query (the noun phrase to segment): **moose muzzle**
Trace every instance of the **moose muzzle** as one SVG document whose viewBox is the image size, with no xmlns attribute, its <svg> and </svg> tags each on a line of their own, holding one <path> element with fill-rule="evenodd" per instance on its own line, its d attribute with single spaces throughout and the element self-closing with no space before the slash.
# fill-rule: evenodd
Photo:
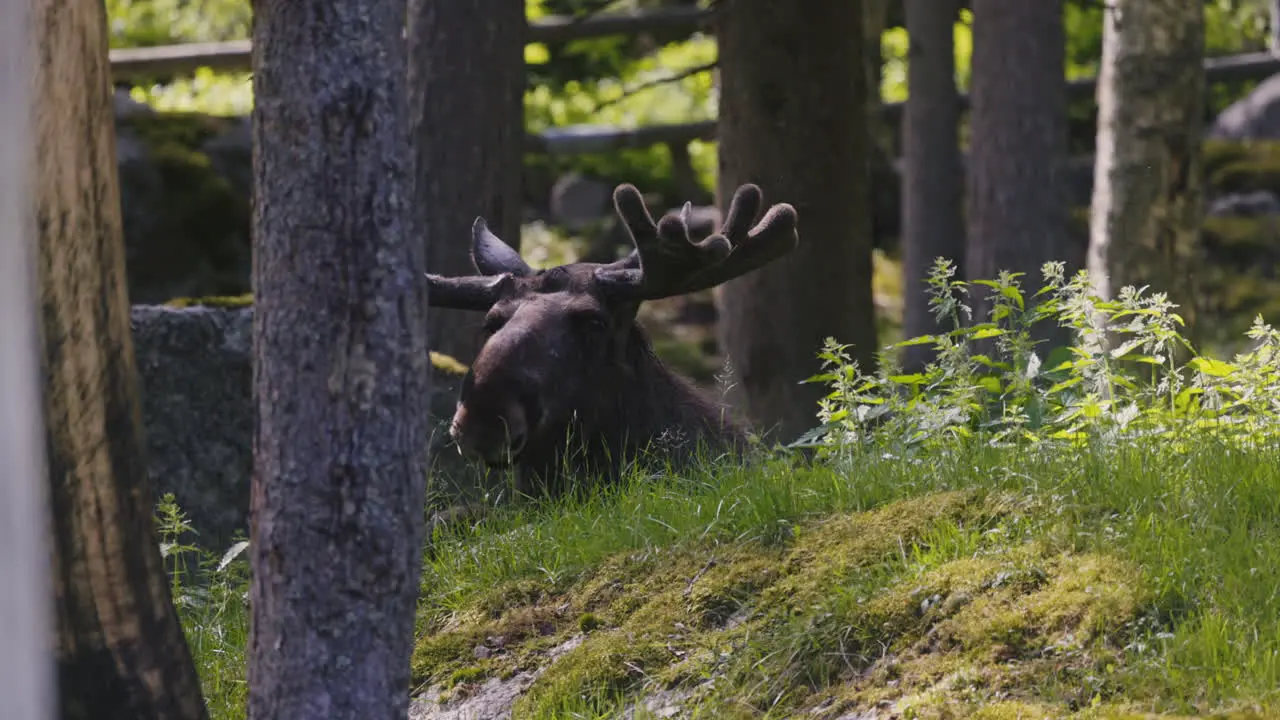
<svg viewBox="0 0 1280 720">
<path fill-rule="evenodd" d="M 504 465 L 515 460 L 524 448 L 528 438 L 528 421 L 524 410 L 519 403 L 510 403 L 500 412 L 475 412 L 465 403 L 459 403 L 450 425 L 450 436 L 457 444 L 460 452 L 465 456 L 481 459 L 488 464 Z"/>
</svg>

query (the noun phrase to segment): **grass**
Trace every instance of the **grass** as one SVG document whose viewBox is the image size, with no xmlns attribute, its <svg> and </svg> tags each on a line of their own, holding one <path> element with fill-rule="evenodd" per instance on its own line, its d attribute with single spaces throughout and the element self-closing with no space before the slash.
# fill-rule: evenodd
<svg viewBox="0 0 1280 720">
<path fill-rule="evenodd" d="M 514 718 L 653 716 L 663 702 L 678 705 L 683 717 L 833 717 L 879 709 L 914 718 L 1206 716 L 1224 711 L 1247 717 L 1280 711 L 1280 447 L 1275 441 L 1280 399 L 1280 334 L 1258 319 L 1249 335 L 1251 350 L 1228 360 L 1198 356 L 1178 335 L 1178 317 L 1164 298 L 1128 289 L 1112 303 L 1096 299 L 1081 276 L 1069 280 L 1051 263 L 1041 292 L 1027 298 L 1011 274 L 987 283 L 954 283 L 949 264 L 939 261 L 930 283 L 935 312 L 953 331 L 901 344 L 931 344 L 937 359 L 920 372 L 904 373 L 888 359 L 874 374 L 863 373 L 834 342 L 823 349 L 821 425 L 788 451 L 763 453 L 742 466 L 711 462 L 682 473 L 638 468 L 619 485 L 560 498 L 496 504 L 478 520 L 437 527 L 425 563 L 413 670 L 416 692 L 452 699 L 472 698 L 490 682 L 523 682 Z M 243 717 L 243 559 L 220 562 L 203 559 L 201 590 L 177 583 L 175 591 L 215 718 Z M 1069 326 L 1074 344 L 1045 352 L 1031 339 L 1038 322 Z M 983 285 L 1001 298 L 985 321 L 972 322 L 964 299 Z"/>
</svg>

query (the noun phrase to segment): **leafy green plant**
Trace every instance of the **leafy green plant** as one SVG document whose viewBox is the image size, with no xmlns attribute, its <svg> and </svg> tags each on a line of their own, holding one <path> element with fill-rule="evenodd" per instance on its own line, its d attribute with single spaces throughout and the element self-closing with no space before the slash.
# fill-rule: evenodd
<svg viewBox="0 0 1280 720">
<path fill-rule="evenodd" d="M 848 347 L 829 338 L 819 355 L 824 371 L 808 380 L 830 386 L 817 412 L 822 425 L 797 443 L 839 453 L 855 444 L 887 444 L 901 451 L 964 439 L 994 444 L 1114 442 L 1121 438 L 1152 436 L 1176 442 L 1190 431 L 1212 432 L 1229 441 L 1252 445 L 1276 440 L 1280 402 L 1280 334 L 1259 317 L 1248 334 L 1255 347 L 1229 362 L 1198 355 L 1178 330 L 1184 323 L 1165 293 L 1145 294 L 1145 288 L 1124 287 L 1114 299 L 1104 300 L 1094 293 L 1084 270 L 1067 280 L 1061 262 L 1043 266 L 1044 286 L 1028 299 L 1015 273 L 1002 272 L 995 280 L 956 281 L 954 265 L 939 257 L 926 283 L 935 318 L 954 329 L 903 341 L 885 348 L 879 371 L 866 375 L 848 355 Z M 903 346 L 930 345 L 936 357 L 922 372 L 898 373 L 893 354 Z M 1073 343 L 1041 356 L 1033 330 L 1048 321 L 1070 329 Z M 993 300 L 988 319 L 975 323 L 964 299 L 975 286 L 989 288 Z"/>
<path fill-rule="evenodd" d="M 165 493 L 157 504 L 155 522 L 161 553 L 170 581 L 170 590 L 199 675 L 212 720 L 237 720 L 243 717 L 247 700 L 246 655 L 249 624 L 247 591 L 249 580 L 249 566 L 244 553 L 249 543 L 241 538 L 223 553 L 212 553 L 185 539 L 194 531 L 172 493 Z"/>
</svg>

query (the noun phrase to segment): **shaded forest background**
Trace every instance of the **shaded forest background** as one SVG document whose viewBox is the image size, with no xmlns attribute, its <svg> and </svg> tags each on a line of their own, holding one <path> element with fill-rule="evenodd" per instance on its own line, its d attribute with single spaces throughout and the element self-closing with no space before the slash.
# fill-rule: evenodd
<svg viewBox="0 0 1280 720">
<path fill-rule="evenodd" d="M 191 236 L 175 240 L 171 231 L 165 244 L 201 245 L 193 251 L 130 251 L 131 288 L 135 302 L 165 302 L 180 296 L 237 295 L 247 291 L 248 239 L 235 229 L 248 224 L 243 191 L 207 177 L 208 158 L 199 157 L 200 143 L 212 133 L 204 117 L 246 117 L 253 103 L 248 72 L 217 72 L 204 67 L 192 77 L 135 77 L 126 88 L 132 98 L 163 113 L 139 131 L 174 167 L 177 191 L 191 196 L 162 204 L 186 216 L 168 224 Z M 527 77 L 523 123 L 528 133 L 550 133 L 583 126 L 630 128 L 714 120 L 717 112 L 717 44 L 711 34 L 676 32 L 670 35 L 608 36 L 553 44 L 529 43 L 524 50 Z M 656 207 L 715 203 L 717 142 L 695 139 L 689 142 L 566 154 L 524 153 L 520 246 L 525 257 L 537 266 L 560 262 L 593 252 L 611 238 L 608 222 L 559 222 L 552 196 L 579 180 L 604 186 L 630 181 L 652 195 Z M 1223 256 L 1241 259 L 1234 267 L 1210 269 L 1205 288 L 1212 315 L 1219 316 L 1209 349 L 1227 353 L 1258 311 L 1272 317 L 1279 308 L 1269 272 L 1256 273 L 1260 253 L 1269 258 L 1276 232 L 1250 219 L 1208 217 L 1205 243 L 1231 249 Z M 248 39 L 252 14 L 248 0 L 107 0 L 112 48 Z M 899 123 L 888 120 L 875 128 L 873 223 L 876 244 L 873 288 L 880 342 L 899 340 L 904 309 L 899 237 L 901 192 L 890 167 L 902 153 Z M 712 383 L 722 364 L 714 337 L 715 308 L 708 294 L 653 304 L 645 316 L 663 356 L 703 383 Z M 1270 29 L 1265 0 L 1206 0 L 1206 57 L 1267 50 Z M 1067 187 L 1078 256 L 1064 258 L 1070 265 L 1084 259 L 1097 111 L 1092 95 L 1069 103 L 1071 170 Z M 1066 64 L 1068 81 L 1096 77 L 1101 59 L 1103 3 L 1092 0 L 1066 2 Z M 1233 191 L 1265 186 L 1280 173 L 1270 167 L 1272 153 L 1264 148 L 1243 158 L 1239 148 L 1222 148 L 1206 144 L 1208 185 Z M 892 2 L 880 44 L 879 99 L 887 104 L 906 100 L 908 42 L 901 3 Z M 549 16 L 587 17 L 604 12 L 709 5 L 677 0 L 526 0 L 529 21 Z M 969 90 L 972 14 L 963 9 L 954 27 L 957 88 Z M 1209 83 L 1205 122 L 1256 87 L 1256 80 Z M 172 282 L 180 256 L 206 258 L 203 281 Z M 466 355 L 466 341 L 439 337 L 442 348 Z M 129 243 L 129 173 L 122 172 L 126 202 L 126 239 Z M 183 125 L 188 113 L 197 113 L 202 123 Z M 962 114 L 961 148 L 968 142 Z"/>
</svg>

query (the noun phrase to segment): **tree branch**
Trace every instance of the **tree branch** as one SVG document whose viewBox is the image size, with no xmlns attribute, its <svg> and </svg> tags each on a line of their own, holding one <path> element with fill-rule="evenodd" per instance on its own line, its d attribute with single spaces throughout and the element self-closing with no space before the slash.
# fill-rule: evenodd
<svg viewBox="0 0 1280 720">
<path fill-rule="evenodd" d="M 713 70 L 718 66 L 718 61 L 712 61 L 701 65 L 690 67 L 669 76 L 644 82 L 630 89 L 625 90 L 618 97 L 607 100 L 597 105 L 593 111 L 598 112 L 617 104 L 646 90 L 683 80 L 696 75 Z"/>
</svg>

